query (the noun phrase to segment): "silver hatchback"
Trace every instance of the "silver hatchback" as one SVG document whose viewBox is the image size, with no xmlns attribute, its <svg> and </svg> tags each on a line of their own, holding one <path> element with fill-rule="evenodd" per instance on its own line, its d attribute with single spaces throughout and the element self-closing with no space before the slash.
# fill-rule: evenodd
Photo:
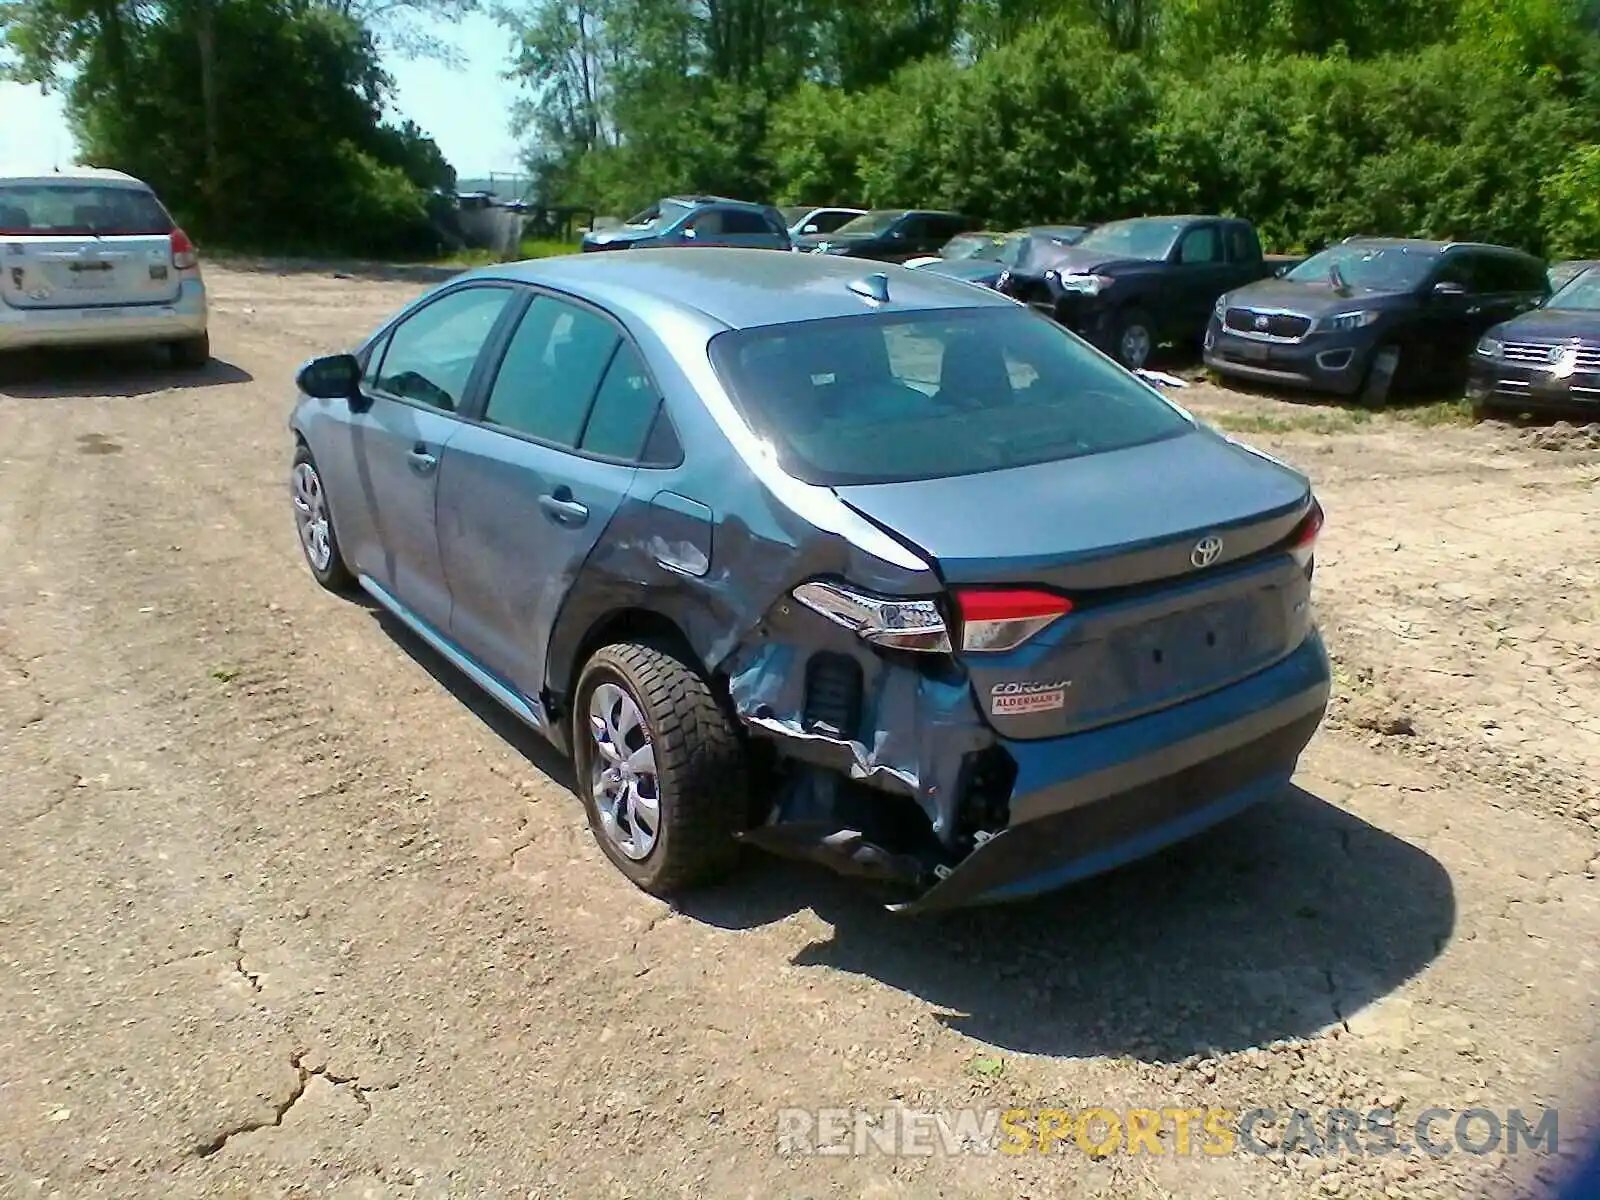
<svg viewBox="0 0 1600 1200">
<path fill-rule="evenodd" d="M 165 343 L 177 365 L 202 367 L 210 359 L 205 288 L 195 246 L 146 184 L 120 171 L 78 168 L 39 176 L 0 178 L 0 351 L 38 347 L 146 343 Z"/>
</svg>

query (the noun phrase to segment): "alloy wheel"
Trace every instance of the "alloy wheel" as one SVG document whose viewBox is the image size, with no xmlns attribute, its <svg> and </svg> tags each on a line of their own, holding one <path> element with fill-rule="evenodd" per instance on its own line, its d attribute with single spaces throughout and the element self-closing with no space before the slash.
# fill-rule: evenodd
<svg viewBox="0 0 1600 1200">
<path fill-rule="evenodd" d="M 628 691 L 614 683 L 601 682 L 590 696 L 588 718 L 595 749 L 590 765 L 590 786 L 605 835 L 625 857 L 637 861 L 646 858 L 656 846 L 660 827 L 660 796 L 654 749 L 640 708 Z"/>
</svg>

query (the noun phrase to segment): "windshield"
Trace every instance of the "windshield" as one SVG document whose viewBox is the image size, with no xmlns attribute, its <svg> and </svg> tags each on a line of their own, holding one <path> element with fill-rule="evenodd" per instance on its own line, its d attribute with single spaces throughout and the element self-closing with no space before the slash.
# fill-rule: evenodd
<svg viewBox="0 0 1600 1200">
<path fill-rule="evenodd" d="M 886 231 L 905 215 L 905 210 L 874 210 L 862 214 L 845 223 L 836 232 L 843 234 L 878 234 Z"/>
<path fill-rule="evenodd" d="M 1337 283 L 1340 279 L 1347 287 L 1379 291 L 1409 291 L 1421 286 L 1438 260 L 1438 251 L 1431 248 L 1401 245 L 1352 243 L 1332 247 L 1313 256 L 1286 273 L 1285 278 L 1294 282 L 1313 283 Z M 1333 276 L 1336 268 L 1338 280 Z"/>
<path fill-rule="evenodd" d="M 1555 309 L 1589 311 L 1600 311 L 1600 268 L 1588 268 L 1571 280 L 1547 302 L 1545 307 Z"/>
<path fill-rule="evenodd" d="M 711 360 L 750 426 L 774 446 L 786 472 L 805 481 L 825 486 L 896 482 L 971 474 L 1114 451 L 1179 434 L 1194 427 L 1187 417 L 1136 378 L 1044 318 L 1010 306 L 955 311 L 867 314 L 727 332 L 711 340 Z"/>
<path fill-rule="evenodd" d="M 938 253 L 947 260 L 1000 261 L 1007 246 L 1007 234 L 979 233 L 957 235 L 945 244 Z"/>
<path fill-rule="evenodd" d="M 809 214 L 813 210 L 806 206 L 790 206 L 779 209 L 786 227 L 791 227 Z"/>
<path fill-rule="evenodd" d="M 1109 252 L 1125 258 L 1159 261 L 1167 258 L 1184 225 L 1181 221 L 1140 218 L 1112 222 L 1099 226 L 1084 237 L 1077 245 L 1090 249 Z"/>
<path fill-rule="evenodd" d="M 153 193 L 141 188 L 61 182 L 0 185 L 0 233 L 44 235 L 140 235 L 163 236 L 172 233 L 174 224 Z"/>
<path fill-rule="evenodd" d="M 650 228 L 671 226 L 691 210 L 689 206 L 669 201 L 652 206 L 628 219 L 626 226 L 634 228 Z"/>
</svg>

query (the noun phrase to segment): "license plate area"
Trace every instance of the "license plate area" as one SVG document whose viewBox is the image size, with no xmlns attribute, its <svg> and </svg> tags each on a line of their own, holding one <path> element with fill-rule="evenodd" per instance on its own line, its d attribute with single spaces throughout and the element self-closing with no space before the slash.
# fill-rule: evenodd
<svg viewBox="0 0 1600 1200">
<path fill-rule="evenodd" d="M 1238 357 L 1247 362 L 1262 363 L 1270 361 L 1271 355 L 1271 348 L 1263 344 L 1251 342 L 1246 342 L 1239 346 L 1237 351 Z"/>
<path fill-rule="evenodd" d="M 1179 612 L 1121 631 L 1111 637 L 1111 653 L 1136 696 L 1152 698 L 1201 690 L 1247 673 L 1260 661 L 1276 652 L 1283 639 L 1281 604 L 1275 591 L 1264 591 Z"/>
</svg>

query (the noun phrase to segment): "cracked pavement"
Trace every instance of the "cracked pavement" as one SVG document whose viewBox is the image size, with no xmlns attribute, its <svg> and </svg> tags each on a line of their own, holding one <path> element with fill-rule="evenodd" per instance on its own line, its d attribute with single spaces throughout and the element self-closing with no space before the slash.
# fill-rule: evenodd
<svg viewBox="0 0 1600 1200">
<path fill-rule="evenodd" d="M 1538 1155 L 1320 1156 L 1277 1148 L 1259 1156 L 1116 1155 L 794 1158 L 775 1153 L 777 1111 L 798 1107 L 1396 1107 L 1401 1126 L 1429 1107 L 1561 1108 L 1561 1146 L 1576 1151 L 1600 1103 L 1595 957 L 1600 914 L 1600 524 L 1594 520 L 1600 453 L 1586 441 L 1498 426 L 1431 428 L 1384 416 L 1339 433 L 1295 431 L 1296 405 L 1196 386 L 1181 401 L 1224 422 L 1271 415 L 1279 432 L 1244 437 L 1312 473 L 1328 511 L 1317 600 L 1338 668 L 1337 702 L 1290 795 L 1157 859 L 1028 905 L 915 920 L 885 914 L 861 885 L 760 858 L 736 882 L 674 910 L 629 888 L 594 847 L 563 763 L 386 618 L 321 594 L 298 558 L 286 496 L 288 380 L 300 360 L 355 338 L 417 290 L 406 282 L 211 268 L 218 363 L 200 377 L 178 377 L 133 353 L 0 379 L 0 795 L 11 832 L 0 878 L 0 1195 L 81 1197 L 749 1196 L 754 1197 L 1403 1197 L 1529 1194 L 1560 1165 Z"/>
</svg>

